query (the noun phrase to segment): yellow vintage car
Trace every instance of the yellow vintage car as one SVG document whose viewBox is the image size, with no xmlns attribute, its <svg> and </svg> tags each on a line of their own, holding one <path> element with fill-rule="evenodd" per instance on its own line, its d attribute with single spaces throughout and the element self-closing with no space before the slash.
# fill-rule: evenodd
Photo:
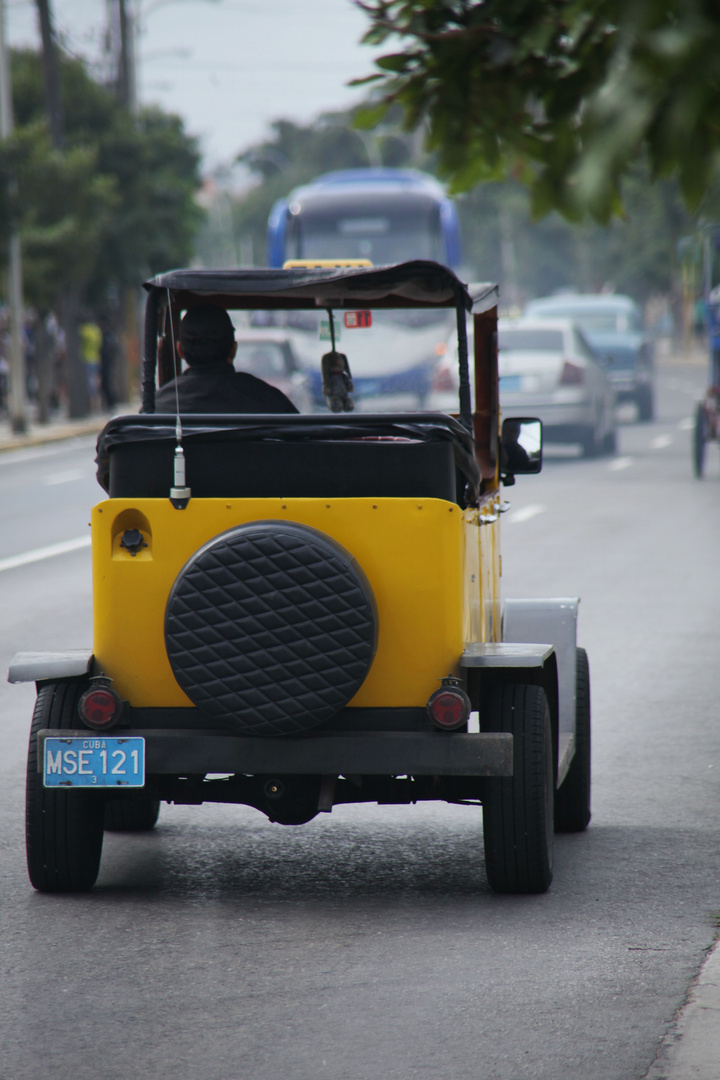
<svg viewBox="0 0 720 1080">
<path fill-rule="evenodd" d="M 482 809 L 486 872 L 491 889 L 507 893 L 543 893 L 552 882 L 553 830 L 582 831 L 590 820 L 590 711 L 587 657 L 576 645 L 576 598 L 500 602 L 500 521 L 505 506 L 500 486 L 542 467 L 540 422 L 514 418 L 501 435 L 498 401 L 497 290 L 493 285 L 464 286 L 451 271 L 430 261 L 388 266 L 296 266 L 280 270 L 172 271 L 147 282 L 142 414 L 112 418 L 99 437 L 97 461 L 110 497 L 92 509 L 94 647 L 49 654 L 20 653 L 11 665 L 10 681 L 36 681 L 39 692 L 30 735 L 27 788 L 27 845 L 30 880 L 42 892 L 90 890 L 99 872 L 104 829 L 152 829 L 161 803 L 227 802 L 254 806 L 278 824 L 302 824 L 342 803 L 444 801 Z M 333 346 L 323 360 L 327 396 L 339 412 L 289 415 L 161 415 L 154 413 L 155 390 L 180 370 L 175 346 L 181 314 L 199 303 L 283 319 L 326 314 L 331 328 L 344 319 L 343 355 Z M 411 323 L 443 309 L 458 329 L 459 413 L 366 413 L 352 410 L 352 335 L 370 329 L 375 312 L 398 312 Z M 345 372 L 342 392 L 331 385 L 337 354 Z M 467 346 L 467 318 L 474 322 L 472 373 Z"/>
</svg>

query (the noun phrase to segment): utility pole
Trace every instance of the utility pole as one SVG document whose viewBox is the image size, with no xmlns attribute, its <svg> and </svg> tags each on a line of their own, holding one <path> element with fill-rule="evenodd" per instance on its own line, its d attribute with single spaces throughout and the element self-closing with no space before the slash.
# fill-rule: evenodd
<svg viewBox="0 0 720 1080">
<path fill-rule="evenodd" d="M 134 116 L 137 112 L 137 95 L 135 41 L 135 24 L 134 13 L 132 9 L 132 0 L 116 0 L 118 5 L 120 40 L 120 50 L 118 80 L 118 96 L 120 101 Z"/>
<path fill-rule="evenodd" d="M 13 224 L 10 232 L 7 276 L 8 284 L 8 304 L 10 312 L 11 345 L 10 366 L 10 405 L 11 428 L 14 433 L 21 434 L 27 430 L 26 401 L 26 385 L 23 340 L 23 317 L 22 272 L 20 240 L 17 226 Z M 4 0 L 0 0 L 0 139 L 5 140 L 13 133 L 13 119 L 9 66 L 6 45 Z M 10 180 L 11 196 L 16 189 L 15 180 Z"/>
<path fill-rule="evenodd" d="M 80 353 L 78 322 L 81 297 L 81 287 L 77 281 L 67 281 L 61 290 L 59 298 L 59 312 L 65 333 L 65 371 L 68 399 L 69 417 L 78 418 L 87 416 L 90 403 L 86 368 Z M 50 0 L 36 0 L 41 34 L 45 100 L 53 148 L 61 154 L 65 148 L 65 127 L 58 56 L 51 15 Z"/>
<path fill-rule="evenodd" d="M 138 289 L 125 285 L 119 289 L 119 310 L 117 314 L 117 329 L 121 347 L 116 361 L 115 388 L 121 401 L 127 401 L 131 394 L 131 383 L 137 383 L 140 364 L 138 325 Z M 133 0 L 110 0 L 112 22 L 119 32 L 119 48 L 117 52 L 117 69 L 116 82 L 118 99 L 134 118 L 138 111 L 136 64 L 136 15 Z"/>
<path fill-rule="evenodd" d="M 37 4 L 42 43 L 42 56 L 46 105 L 52 143 L 54 148 L 59 151 L 64 150 L 64 120 L 57 54 L 50 13 L 49 0 L 37 0 Z"/>
</svg>

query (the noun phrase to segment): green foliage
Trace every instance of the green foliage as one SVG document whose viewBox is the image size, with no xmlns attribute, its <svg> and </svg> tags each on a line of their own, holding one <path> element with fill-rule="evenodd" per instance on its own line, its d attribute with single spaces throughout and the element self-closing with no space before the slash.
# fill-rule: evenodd
<svg viewBox="0 0 720 1080">
<path fill-rule="evenodd" d="M 104 303 L 110 290 L 138 284 L 143 276 L 189 261 L 201 213 L 195 202 L 198 179 L 199 156 L 195 141 L 184 133 L 180 119 L 150 108 L 133 118 L 106 89 L 92 79 L 81 61 L 62 57 L 60 70 L 65 122 L 65 149 L 60 153 L 51 146 L 46 120 L 40 55 L 23 50 L 12 56 L 13 99 L 16 127 L 13 137 L 0 148 L 0 173 L 4 202 L 0 202 L 0 239 L 6 239 L 9 224 L 13 219 L 19 224 L 23 249 L 26 300 L 41 309 L 55 305 L 61 287 L 73 286 L 96 308 Z M 16 196 L 6 181 L 15 178 Z"/>
<path fill-rule="evenodd" d="M 661 181 L 651 186 L 646 169 L 635 166 L 622 184 L 624 215 L 605 226 L 590 222 L 572 225 L 555 212 L 533 221 L 530 195 L 517 181 L 482 184 L 458 200 L 466 260 L 475 275 L 500 282 L 502 299 L 505 304 L 521 303 L 535 296 L 548 295 L 560 287 L 592 292 L 608 285 L 641 301 L 657 295 L 670 295 L 676 290 L 678 273 L 677 251 L 680 240 L 694 230 L 694 221 L 682 202 L 676 181 Z"/>
<path fill-rule="evenodd" d="M 651 186 L 647 168 L 634 164 L 621 184 L 624 213 L 605 227 L 592 222 L 572 224 L 554 211 L 535 221 L 530 193 L 517 179 L 483 182 L 458 197 L 464 253 L 464 269 L 470 279 L 499 281 L 503 303 L 520 302 L 564 286 L 593 291 L 608 283 L 640 300 L 659 294 L 668 295 L 676 288 L 678 241 L 695 230 L 694 220 L 683 204 L 676 180 L 663 180 Z M 259 179 L 240 199 L 224 203 L 214 238 L 205 228 L 202 255 L 207 266 L 217 261 L 217 252 L 227 252 L 227 262 L 246 261 L 251 245 L 256 265 L 264 265 L 267 218 L 275 199 L 286 196 L 292 188 L 334 168 L 362 167 L 377 159 L 383 165 L 413 167 L 436 173 L 435 161 L 397 127 L 397 111 L 387 116 L 383 127 L 370 134 L 368 146 L 346 129 L 362 110 L 334 115 L 305 128 L 282 120 L 273 125 L 271 137 L 242 155 Z M 701 210 L 709 220 L 720 220 L 720 186 L 704 200 Z M 231 213 L 236 252 L 226 251 Z"/>
<path fill-rule="evenodd" d="M 376 122 L 383 108 L 401 106 L 407 130 L 427 124 L 427 146 L 438 155 L 438 168 L 456 191 L 468 190 L 480 181 L 514 177 L 529 185 L 535 217 L 556 210 L 577 221 L 586 213 L 603 222 L 622 211 L 622 182 L 634 160 L 645 159 L 652 179 L 677 175 L 685 203 L 696 208 L 716 172 L 720 129 L 720 9 L 715 0 L 357 0 L 372 22 L 364 40 L 375 45 L 399 38 L 405 47 L 378 59 L 379 74 L 370 77 L 381 96 L 367 122 Z"/>
<path fill-rule="evenodd" d="M 112 178 L 97 171 L 97 151 L 78 146 L 61 153 L 52 148 L 45 125 L 32 124 L 18 129 L 4 152 L 9 155 L 9 166 L 18 186 L 13 208 L 21 227 L 25 294 L 33 305 L 43 309 L 53 306 L 64 281 L 85 282 L 93 272 L 101 250 L 102 242 L 118 203 L 116 186 Z"/>
</svg>

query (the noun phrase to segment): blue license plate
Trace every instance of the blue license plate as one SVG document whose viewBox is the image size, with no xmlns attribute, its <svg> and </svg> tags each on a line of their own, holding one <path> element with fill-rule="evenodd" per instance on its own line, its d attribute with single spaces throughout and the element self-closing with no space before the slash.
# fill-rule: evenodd
<svg viewBox="0 0 720 1080">
<path fill-rule="evenodd" d="M 145 740 L 141 737 L 88 736 L 53 737 L 45 735 L 43 745 L 43 782 L 45 787 L 93 787 L 97 788 L 144 787 L 145 779 Z"/>
<path fill-rule="evenodd" d="M 508 392 L 516 392 L 521 390 L 521 375 L 511 375 L 509 376 L 500 376 L 500 390 Z"/>
</svg>

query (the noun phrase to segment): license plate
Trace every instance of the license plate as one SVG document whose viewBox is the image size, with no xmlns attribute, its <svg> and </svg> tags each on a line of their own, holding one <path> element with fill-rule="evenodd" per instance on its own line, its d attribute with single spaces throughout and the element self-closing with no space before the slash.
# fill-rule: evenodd
<svg viewBox="0 0 720 1080">
<path fill-rule="evenodd" d="M 522 383 L 520 375 L 500 376 L 500 387 L 501 391 L 512 392 L 520 391 Z"/>
<path fill-rule="evenodd" d="M 43 748 L 43 782 L 45 787 L 89 787 L 104 788 L 127 787 L 143 787 L 145 782 L 145 740 L 141 737 L 109 737 L 100 735 L 83 737 L 55 737 L 45 736 Z"/>
</svg>

